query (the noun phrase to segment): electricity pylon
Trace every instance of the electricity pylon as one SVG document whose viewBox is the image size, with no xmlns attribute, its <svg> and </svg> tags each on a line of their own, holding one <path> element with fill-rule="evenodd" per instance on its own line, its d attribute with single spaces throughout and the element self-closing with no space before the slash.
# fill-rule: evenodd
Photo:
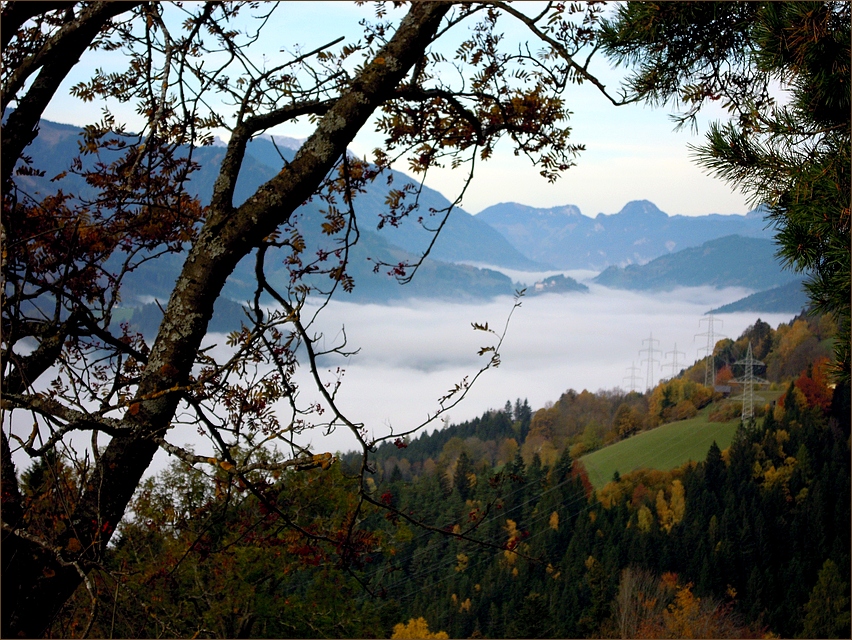
<svg viewBox="0 0 852 640">
<path fill-rule="evenodd" d="M 639 378 L 635 373 L 641 369 L 636 366 L 633 361 L 628 369 L 630 371 L 630 375 L 624 377 L 623 380 L 630 380 L 630 385 L 629 390 L 632 392 L 637 390 Z"/>
<path fill-rule="evenodd" d="M 673 359 L 671 363 L 665 363 L 661 365 L 661 370 L 666 367 L 672 367 L 672 377 L 676 376 L 679 370 L 678 365 L 678 360 L 677 355 L 679 353 L 685 357 L 686 354 L 677 350 L 677 344 L 675 343 L 673 351 L 667 352 L 664 354 L 667 356 L 672 353 Z"/>
<path fill-rule="evenodd" d="M 741 365 L 745 367 L 744 371 L 744 375 L 732 381 L 743 385 L 743 396 L 742 421 L 745 425 L 754 421 L 754 387 L 761 385 L 768 384 L 767 380 L 754 375 L 754 366 L 765 366 L 764 363 L 753 358 L 751 342 L 749 341 L 747 353 L 746 357 L 735 362 L 734 365 Z"/>
<path fill-rule="evenodd" d="M 654 342 L 659 343 L 659 340 L 653 339 L 651 332 L 648 339 L 643 339 L 643 344 L 648 341 L 648 347 L 640 350 L 639 354 L 647 353 L 648 357 L 639 362 L 648 362 L 646 381 L 646 389 L 648 390 L 652 389 L 654 385 L 653 374 L 653 363 L 659 363 L 660 361 L 654 358 L 654 353 L 661 353 L 660 350 L 653 347 Z"/>
<path fill-rule="evenodd" d="M 699 319 L 699 327 L 704 320 L 708 321 L 708 330 L 704 333 L 697 334 L 693 337 L 707 337 L 707 346 L 698 350 L 700 351 L 704 350 L 707 355 L 704 386 L 715 387 L 715 366 L 714 351 L 717 338 L 724 338 L 724 335 L 715 333 L 715 321 L 724 322 L 721 320 L 717 320 L 713 315 L 711 311 L 706 318 Z"/>
</svg>

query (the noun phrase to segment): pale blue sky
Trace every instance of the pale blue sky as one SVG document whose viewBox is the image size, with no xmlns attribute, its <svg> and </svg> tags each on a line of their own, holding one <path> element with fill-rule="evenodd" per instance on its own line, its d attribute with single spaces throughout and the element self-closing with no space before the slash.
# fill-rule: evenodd
<svg viewBox="0 0 852 640">
<path fill-rule="evenodd" d="M 512 201 L 540 208 L 574 204 L 586 215 L 617 212 L 629 200 L 648 199 L 670 214 L 697 215 L 712 213 L 745 213 L 748 209 L 744 196 L 733 192 L 725 183 L 704 174 L 690 159 L 687 143 L 701 144 L 708 120 L 724 117 L 722 110 L 710 110 L 702 119 L 698 135 L 686 130 L 675 133 L 666 109 L 654 109 L 641 105 L 614 107 L 590 84 L 571 88 L 565 98 L 573 114 L 570 123 L 573 141 L 587 146 L 575 166 L 554 184 L 547 183 L 525 157 L 514 157 L 509 144 L 502 144 L 492 160 L 479 164 L 478 173 L 461 206 L 472 214 L 496 203 Z M 284 2 L 256 46 L 258 65 L 265 58 L 272 64 L 281 56 L 279 49 L 294 50 L 297 45 L 308 51 L 337 37 L 359 34 L 358 20 L 373 16 L 373 5 L 360 6 L 347 2 Z M 68 96 L 67 88 L 85 78 L 97 67 L 120 69 L 120 53 L 87 53 L 45 114 L 48 119 L 81 126 L 99 117 L 102 104 L 85 104 Z M 460 171 L 434 171 L 427 183 L 452 199 L 460 183 Z M 621 72 L 611 70 L 606 60 L 600 57 L 589 67 L 609 88 L 616 89 Z M 368 126 L 356 139 L 351 148 L 361 156 L 382 142 Z M 302 138 L 312 131 L 307 120 L 272 132 Z M 115 112 L 131 124 L 137 118 L 133 105 L 111 105 Z M 507 39 L 522 37 L 523 31 L 506 20 Z M 445 50 L 451 52 L 461 33 L 449 39 Z M 389 15 L 402 13 L 390 8 Z M 467 24 L 457 28 L 467 31 Z"/>
</svg>

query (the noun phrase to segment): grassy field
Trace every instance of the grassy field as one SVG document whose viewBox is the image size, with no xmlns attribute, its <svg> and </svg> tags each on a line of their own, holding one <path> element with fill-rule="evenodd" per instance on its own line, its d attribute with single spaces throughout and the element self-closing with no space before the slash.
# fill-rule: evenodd
<svg viewBox="0 0 852 640">
<path fill-rule="evenodd" d="M 722 449 L 729 447 L 739 422 L 738 418 L 727 423 L 709 422 L 708 416 L 715 406 L 711 405 L 702 410 L 695 418 L 667 424 L 639 434 L 579 458 L 587 469 L 591 482 L 597 490 L 611 480 L 615 471 L 624 474 L 639 468 L 666 470 L 679 466 L 690 460 L 703 461 L 713 441 Z"/>
</svg>

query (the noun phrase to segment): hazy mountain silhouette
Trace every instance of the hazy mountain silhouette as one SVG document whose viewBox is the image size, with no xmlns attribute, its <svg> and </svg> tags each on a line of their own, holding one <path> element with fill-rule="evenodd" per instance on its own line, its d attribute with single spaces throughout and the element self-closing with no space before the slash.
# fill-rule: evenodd
<svg viewBox="0 0 852 640">
<path fill-rule="evenodd" d="M 600 270 L 612 265 L 642 264 L 660 256 L 701 244 L 709 240 L 733 234 L 749 237 L 772 238 L 772 232 L 766 229 L 763 210 L 756 210 L 744 215 L 669 216 L 647 200 L 628 202 L 618 213 L 609 215 L 601 213 L 594 218 L 586 217 L 574 204 L 547 209 L 530 207 L 515 203 L 501 203 L 485 209 L 475 216 L 493 227 L 529 258 L 563 269 L 589 269 Z"/>
</svg>

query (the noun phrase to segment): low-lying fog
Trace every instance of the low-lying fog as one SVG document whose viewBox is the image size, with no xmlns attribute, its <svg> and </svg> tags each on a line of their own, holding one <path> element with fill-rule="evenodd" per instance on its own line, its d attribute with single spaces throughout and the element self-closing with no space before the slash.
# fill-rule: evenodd
<svg viewBox="0 0 852 640">
<path fill-rule="evenodd" d="M 638 389 L 645 390 L 647 355 L 639 355 L 652 334 L 656 348 L 653 381 L 671 375 L 672 352 L 677 348 L 678 371 L 703 356 L 707 338 L 696 335 L 707 331 L 706 311 L 751 294 L 745 289 L 688 288 L 666 293 L 642 293 L 611 290 L 591 283 L 589 293 L 526 295 L 510 321 L 502 349 L 502 365 L 483 374 L 463 402 L 448 413 L 450 423 L 471 419 L 491 408 L 502 408 L 506 401 L 527 398 L 534 411 L 568 390 L 630 388 L 630 366 L 640 367 Z M 473 330 L 471 323 L 485 324 L 500 333 L 514 303 L 509 296 L 478 304 L 456 304 L 432 300 L 413 300 L 401 305 L 360 305 L 333 301 L 323 312 L 314 329 L 323 333 L 327 346 L 339 340 L 341 327 L 345 327 L 349 347 L 361 350 L 347 361 L 326 359 L 320 372 L 331 381 L 330 370 L 340 366 L 346 368 L 337 403 L 353 422 L 363 422 L 373 437 L 410 430 L 439 408 L 438 399 L 466 376 L 473 376 L 489 355 L 478 355 L 479 348 L 495 344 L 496 336 Z M 792 318 L 791 314 L 736 313 L 717 316 L 716 332 L 735 339 L 759 317 L 774 327 Z M 327 437 L 315 432 L 309 440 L 317 451 L 346 451 L 355 447 L 354 437 L 343 428 Z M 300 373 L 303 400 L 319 398 L 304 368 Z M 547 274 L 508 273 L 516 281 L 530 284 Z M 563 272 L 583 280 L 592 272 Z M 440 420 L 426 428 L 430 431 L 441 426 Z"/>
<path fill-rule="evenodd" d="M 449 422 L 456 423 L 471 419 L 492 408 L 502 408 L 506 401 L 527 398 L 534 411 L 568 390 L 630 389 L 630 366 L 640 367 L 637 387 L 644 391 L 647 367 L 640 352 L 652 334 L 655 341 L 653 381 L 671 375 L 672 352 L 677 348 L 678 370 L 702 357 L 707 338 L 695 336 L 708 330 L 705 312 L 751 293 L 743 289 L 688 288 L 666 293 L 643 293 L 612 290 L 591 284 L 589 293 L 526 295 L 510 321 L 502 349 L 502 365 L 483 374 L 463 402 L 448 413 Z M 322 312 L 313 330 L 323 333 L 326 347 L 339 339 L 344 326 L 350 349 L 360 348 L 360 352 L 347 360 L 326 358 L 320 371 L 326 380 L 333 381 L 329 369 L 346 368 L 337 403 L 353 422 L 363 422 L 372 437 L 410 430 L 439 408 L 438 399 L 466 376 L 473 376 L 490 355 L 478 356 L 479 348 L 495 344 L 496 336 L 472 329 L 473 321 L 501 332 L 514 301 L 509 295 L 479 304 L 460 304 L 431 300 L 413 300 L 400 305 L 361 305 L 334 301 Z M 735 339 L 759 317 L 774 327 L 791 319 L 791 314 L 736 313 L 717 316 L 716 332 Z M 354 450 L 356 439 L 343 427 L 327 437 L 317 430 L 308 439 L 314 452 Z M 209 445 L 190 428 L 178 427 L 169 437 L 176 444 L 192 443 L 199 455 L 208 451 Z M 298 372 L 302 404 L 320 398 L 304 364 Z M 225 340 L 222 334 L 210 334 L 205 341 L 222 351 Z M 168 465 L 168 455 L 160 451 L 149 473 Z M 529 285 L 544 274 L 509 273 L 516 282 L 525 276 Z M 564 272 L 583 280 L 591 274 Z M 441 426 L 439 420 L 426 428 L 430 431 Z M 30 463 L 16 458 L 23 471 Z M 32 424 L 21 426 L 27 433 Z"/>
</svg>

